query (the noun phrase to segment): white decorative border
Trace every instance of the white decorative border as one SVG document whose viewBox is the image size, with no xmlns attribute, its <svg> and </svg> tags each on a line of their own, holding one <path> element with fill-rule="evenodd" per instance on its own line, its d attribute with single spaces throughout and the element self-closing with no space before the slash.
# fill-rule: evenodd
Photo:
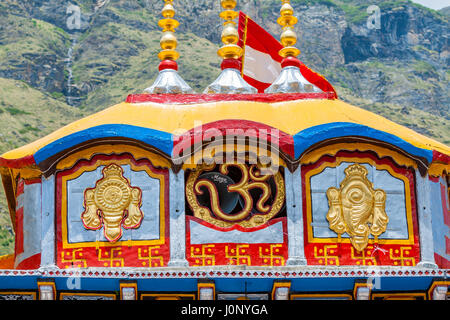
<svg viewBox="0 0 450 320">
<path fill-rule="evenodd" d="M 233 268 L 222 267 L 205 269 L 200 267 L 176 268 L 154 268 L 150 269 L 122 268 L 113 269 L 107 268 L 93 268 L 85 269 L 81 268 L 73 269 L 64 269 L 50 268 L 34 270 L 0 270 L 0 276 L 31 276 L 54 277 L 70 277 L 95 278 L 114 278 L 147 279 L 154 278 L 158 279 L 171 278 L 273 278 L 281 279 L 284 278 L 316 278 L 379 277 L 445 277 L 450 276 L 450 270 L 410 267 L 401 267 L 397 268 L 387 267 L 351 268 L 340 267 L 336 268 L 318 267 L 302 267 L 298 268 L 292 267 L 276 267 L 266 268 L 242 266 L 233 266 Z"/>
</svg>

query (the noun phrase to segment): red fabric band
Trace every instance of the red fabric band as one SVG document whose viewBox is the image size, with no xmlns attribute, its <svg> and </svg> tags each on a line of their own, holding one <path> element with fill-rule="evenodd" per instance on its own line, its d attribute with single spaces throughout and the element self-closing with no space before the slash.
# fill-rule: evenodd
<svg viewBox="0 0 450 320">
<path fill-rule="evenodd" d="M 295 57 L 287 57 L 283 59 L 281 63 L 282 68 L 289 67 L 287 66 L 292 66 L 300 68 L 301 67 L 301 63 L 299 59 Z"/>
<path fill-rule="evenodd" d="M 172 69 L 177 71 L 178 70 L 178 66 L 176 61 L 170 60 L 164 60 L 160 62 L 159 67 L 159 71 L 161 71 L 167 69 Z"/>
<path fill-rule="evenodd" d="M 222 70 L 230 68 L 239 70 L 240 72 L 241 68 L 241 63 L 239 60 L 235 59 L 224 59 L 221 65 L 221 68 Z"/>
</svg>

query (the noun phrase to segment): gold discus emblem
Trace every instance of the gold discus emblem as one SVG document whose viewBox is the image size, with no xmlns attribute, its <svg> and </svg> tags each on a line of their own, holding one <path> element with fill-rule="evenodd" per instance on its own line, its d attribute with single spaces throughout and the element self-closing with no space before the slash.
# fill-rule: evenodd
<svg viewBox="0 0 450 320">
<path fill-rule="evenodd" d="M 125 229 L 134 229 L 139 227 L 143 218 L 143 214 L 140 209 L 142 193 L 140 189 L 136 187 L 131 187 L 128 180 L 123 175 L 123 170 L 119 165 L 112 164 L 102 169 L 103 178 L 97 181 L 95 188 L 90 188 L 85 190 L 84 203 L 85 210 L 81 216 L 85 229 L 97 230 L 104 226 L 104 234 L 107 240 L 111 242 L 116 242 L 122 237 L 122 224 Z"/>
<path fill-rule="evenodd" d="M 358 164 L 354 164 L 345 169 L 346 176 L 340 185 L 340 189 L 332 187 L 327 190 L 327 195 L 329 206 L 327 217 L 330 229 L 334 231 L 340 235 L 346 232 L 349 234 L 351 242 L 354 248 L 360 251 L 364 250 L 367 246 L 370 233 L 376 237 L 385 232 L 389 219 L 385 211 L 386 192 L 380 189 L 374 190 L 373 185 L 367 178 L 368 170 L 363 166 Z"/>
</svg>

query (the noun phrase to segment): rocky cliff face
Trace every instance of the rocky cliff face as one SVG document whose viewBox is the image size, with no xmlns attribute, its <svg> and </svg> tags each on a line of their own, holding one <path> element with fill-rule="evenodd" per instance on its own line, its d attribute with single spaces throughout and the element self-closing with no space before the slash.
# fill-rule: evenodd
<svg viewBox="0 0 450 320">
<path fill-rule="evenodd" d="M 120 100 L 127 94 L 140 91 L 151 84 L 156 74 L 159 29 L 157 25 L 162 4 L 160 0 L 80 0 L 76 1 L 40 0 L 6 0 L 1 2 L 0 47 L 1 58 L 0 77 L 22 80 L 39 89 L 58 97 L 64 96 L 69 104 L 95 111 Z M 370 7 L 365 1 L 321 0 L 291 1 L 300 20 L 296 27 L 299 37 L 298 46 L 302 51 L 301 59 L 315 70 L 325 75 L 336 87 L 342 98 L 351 101 L 363 99 L 370 103 L 392 104 L 420 109 L 449 120 L 449 76 L 448 67 L 450 60 L 449 40 L 450 28 L 448 17 L 405 0 L 389 1 L 372 1 L 377 7 Z M 180 25 L 178 32 L 182 54 L 180 72 L 199 93 L 217 76 L 219 61 L 214 53 L 220 42 L 219 0 L 177 0 L 175 4 Z M 278 38 L 281 30 L 276 23 L 279 12 L 279 0 L 240 0 L 238 8 L 244 11 Z M 205 52 L 212 55 L 204 60 Z"/>
</svg>

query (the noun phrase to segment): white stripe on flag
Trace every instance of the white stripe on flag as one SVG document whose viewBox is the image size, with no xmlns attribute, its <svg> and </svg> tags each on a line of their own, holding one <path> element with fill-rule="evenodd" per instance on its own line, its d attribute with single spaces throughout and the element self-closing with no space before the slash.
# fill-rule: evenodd
<svg viewBox="0 0 450 320">
<path fill-rule="evenodd" d="M 243 73 L 251 78 L 261 82 L 270 84 L 274 82 L 280 73 L 282 69 L 280 63 L 272 59 L 270 55 L 254 49 L 248 46 L 245 46 L 245 52 Z"/>
</svg>

